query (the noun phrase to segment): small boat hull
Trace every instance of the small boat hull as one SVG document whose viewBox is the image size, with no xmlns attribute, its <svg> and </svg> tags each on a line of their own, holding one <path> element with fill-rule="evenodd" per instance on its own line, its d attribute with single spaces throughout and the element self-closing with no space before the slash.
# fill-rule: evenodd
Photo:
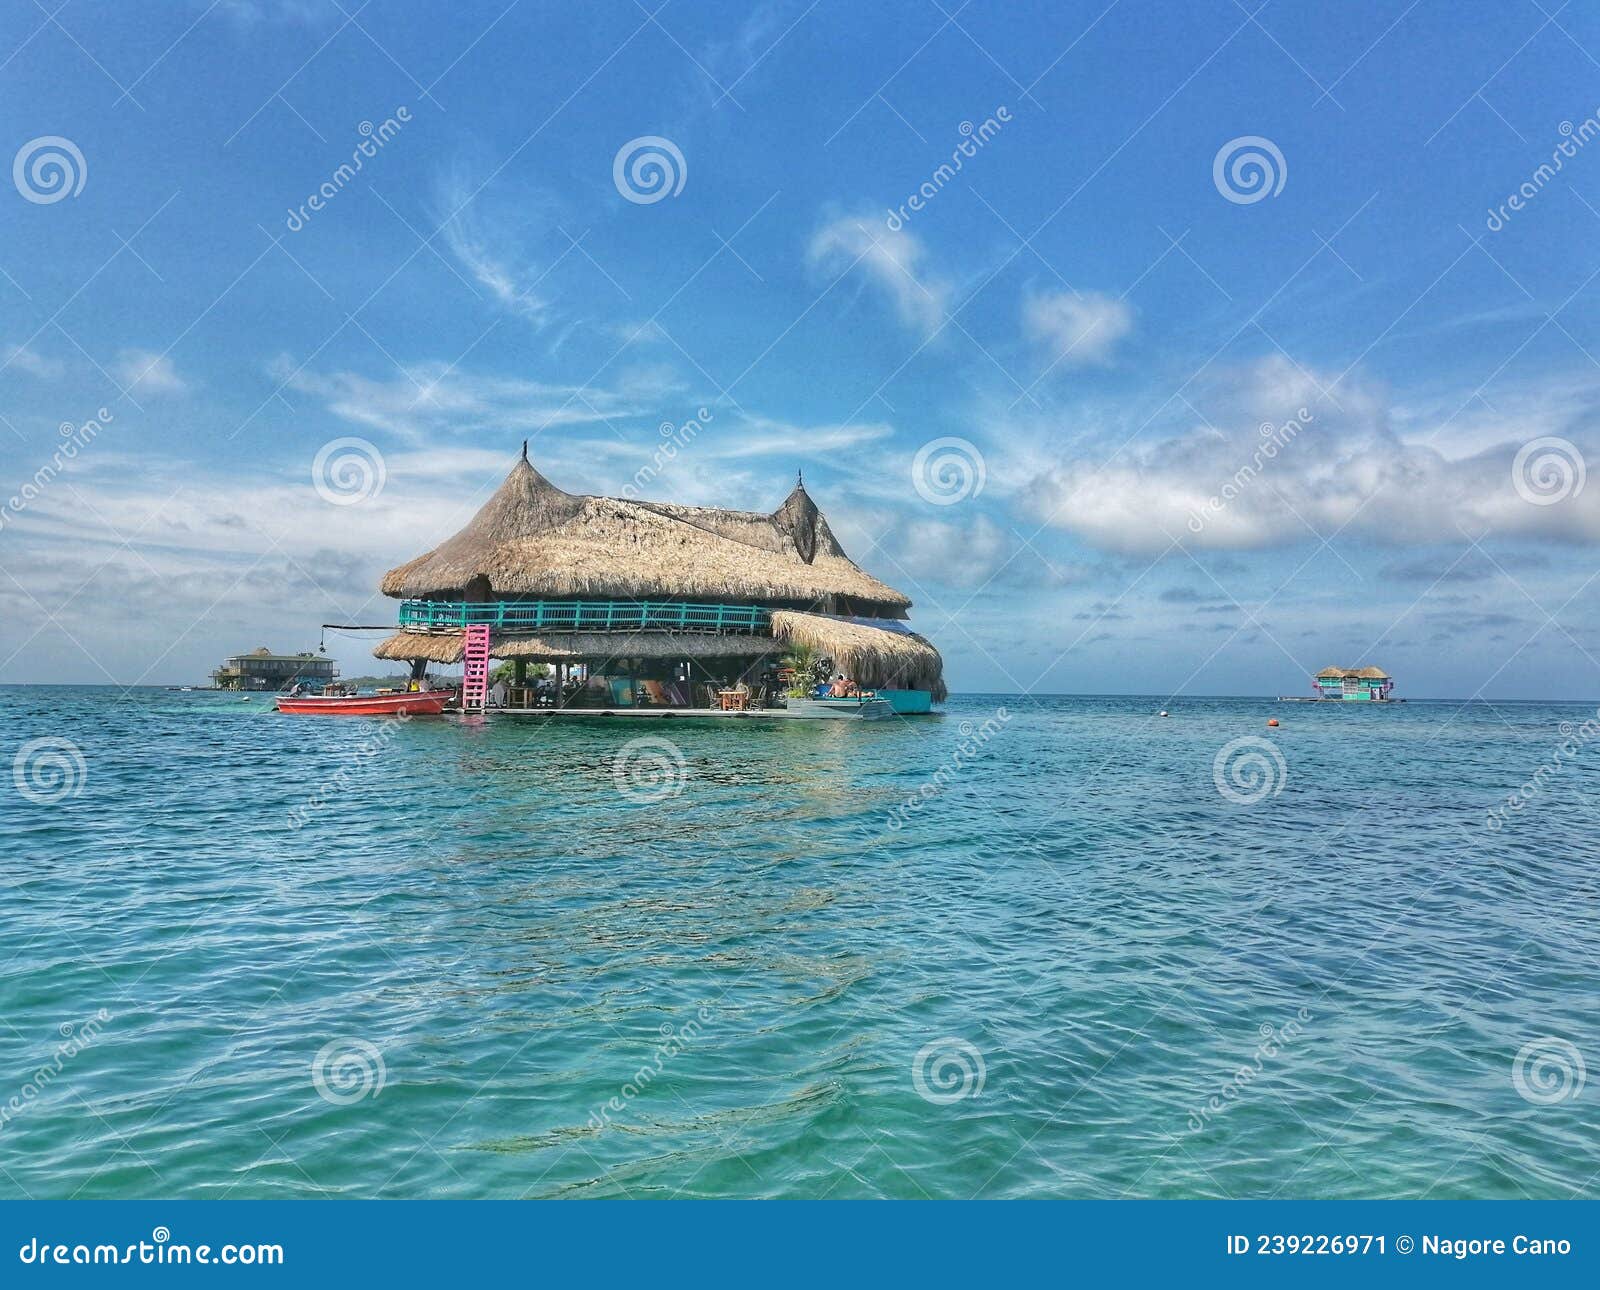
<svg viewBox="0 0 1600 1290">
<path fill-rule="evenodd" d="M 817 719 L 880 720 L 893 716 L 895 710 L 887 700 L 846 698 L 838 699 L 805 699 L 791 698 L 786 701 L 786 710 L 790 718 Z"/>
<path fill-rule="evenodd" d="M 410 692 L 380 695 L 335 696 L 295 696 L 279 695 L 276 700 L 278 712 L 297 715 L 409 716 L 439 714 L 455 692 L 446 690 Z"/>
<path fill-rule="evenodd" d="M 931 692 L 927 690 L 880 689 L 875 690 L 877 697 L 887 700 L 896 714 L 921 715 L 931 713 Z"/>
</svg>

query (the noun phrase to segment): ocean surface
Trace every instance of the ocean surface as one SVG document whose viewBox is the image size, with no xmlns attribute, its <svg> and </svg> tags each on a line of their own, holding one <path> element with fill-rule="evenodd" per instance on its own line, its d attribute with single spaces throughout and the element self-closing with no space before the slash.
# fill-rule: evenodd
<svg viewBox="0 0 1600 1290">
<path fill-rule="evenodd" d="M 881 723 L 380 721 L 279 717 L 269 703 L 207 693 L 1 688 L 0 1195 L 11 1197 L 1594 1197 L 1600 1189 L 1600 733 L 1592 705 L 1524 704 L 1293 705 L 1259 700 L 958 696 L 941 717 Z"/>
</svg>

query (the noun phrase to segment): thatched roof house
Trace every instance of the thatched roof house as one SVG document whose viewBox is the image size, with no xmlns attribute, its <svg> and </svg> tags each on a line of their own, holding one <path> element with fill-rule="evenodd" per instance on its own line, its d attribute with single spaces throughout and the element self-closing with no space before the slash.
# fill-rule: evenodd
<svg viewBox="0 0 1600 1290">
<path fill-rule="evenodd" d="M 939 653 L 904 624 L 911 601 L 850 561 L 801 481 L 771 514 L 572 494 L 559 489 L 533 467 L 524 453 L 499 489 L 459 534 L 385 575 L 380 590 L 402 600 L 401 631 L 378 645 L 377 657 L 452 663 L 463 657 L 462 625 L 481 622 L 491 626 L 491 655 L 503 659 L 587 663 L 591 671 L 619 660 L 663 660 L 731 675 L 765 663 L 795 642 L 811 646 L 865 686 L 928 691 L 936 701 L 945 697 Z"/>
<path fill-rule="evenodd" d="M 1388 699 L 1395 685 L 1389 674 L 1379 667 L 1369 665 L 1358 668 L 1329 666 L 1322 669 L 1313 676 L 1313 689 L 1320 697 L 1347 699 Z"/>
</svg>

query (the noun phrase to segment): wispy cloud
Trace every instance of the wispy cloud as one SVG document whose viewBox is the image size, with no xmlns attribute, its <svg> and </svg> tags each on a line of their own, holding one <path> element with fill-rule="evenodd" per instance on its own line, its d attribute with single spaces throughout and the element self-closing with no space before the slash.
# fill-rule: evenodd
<svg viewBox="0 0 1600 1290">
<path fill-rule="evenodd" d="M 65 365 L 61 361 L 41 355 L 34 350 L 24 346 L 10 345 L 1 350 L 4 365 L 7 369 L 26 373 L 44 379 L 57 377 L 65 371 Z"/>
<path fill-rule="evenodd" d="M 925 252 L 922 242 L 907 231 L 890 231 L 875 217 L 842 216 L 831 220 L 813 234 L 808 247 L 808 260 L 824 273 L 860 272 L 891 301 L 902 323 L 931 334 L 946 318 L 951 285 L 921 267 Z"/>
<path fill-rule="evenodd" d="M 174 364 L 169 356 L 150 351 L 137 349 L 125 349 L 120 352 L 112 368 L 112 374 L 124 388 L 138 396 L 167 395 L 179 394 L 188 390 L 188 384 L 178 373 Z"/>
<path fill-rule="evenodd" d="M 473 181 L 464 170 L 457 169 L 439 183 L 438 218 L 444 222 L 441 237 L 446 248 L 472 280 L 487 291 L 495 304 L 541 325 L 548 320 L 549 304 L 535 289 L 539 274 L 528 265 L 528 255 L 519 231 L 485 210 L 479 183 Z"/>
<path fill-rule="evenodd" d="M 419 443 L 431 435 L 529 436 L 554 428 L 588 425 L 651 413 L 650 406 L 613 390 L 552 384 L 466 371 L 436 360 L 412 365 L 382 381 L 350 370 L 321 373 L 298 367 L 285 355 L 271 364 L 271 374 L 288 389 L 318 398 L 337 418 Z"/>
<path fill-rule="evenodd" d="M 1128 303 L 1120 298 L 1096 292 L 1080 293 L 1063 291 L 1030 295 L 1023 303 L 1022 322 L 1025 335 L 1046 351 L 1054 364 L 1073 366 L 1108 363 L 1116 344 L 1132 331 L 1133 313 Z"/>
</svg>

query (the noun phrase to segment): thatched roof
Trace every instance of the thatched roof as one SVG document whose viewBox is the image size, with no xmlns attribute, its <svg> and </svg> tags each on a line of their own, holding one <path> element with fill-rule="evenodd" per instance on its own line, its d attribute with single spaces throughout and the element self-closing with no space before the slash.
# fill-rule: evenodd
<svg viewBox="0 0 1600 1290">
<path fill-rule="evenodd" d="M 1359 669 L 1351 668 L 1329 667 L 1323 669 L 1315 674 L 1317 679 L 1349 678 L 1387 680 L 1392 678 L 1380 668 L 1370 665 Z"/>
<path fill-rule="evenodd" d="M 433 550 L 387 573 L 381 591 L 393 597 L 455 599 L 515 596 L 697 599 L 826 605 L 841 601 L 887 616 L 903 617 L 910 599 L 862 571 L 846 555 L 817 507 L 799 482 L 778 510 L 767 514 L 568 494 L 555 487 L 530 465 L 525 452 L 502 485 L 465 528 Z"/>
<path fill-rule="evenodd" d="M 1356 674 L 1359 678 L 1366 679 L 1377 679 L 1382 680 L 1391 679 L 1387 673 L 1380 668 L 1373 666 L 1367 666 L 1359 670 Z"/>
<path fill-rule="evenodd" d="M 520 658 L 543 662 L 648 658 L 692 659 L 761 657 L 782 652 L 783 645 L 767 636 L 692 634 L 678 635 L 666 632 L 612 633 L 580 632 L 551 632 L 538 635 L 491 633 L 490 656 L 503 660 Z M 375 657 L 392 660 L 424 659 L 439 664 L 459 664 L 463 656 L 463 637 L 461 632 L 400 632 L 383 640 L 373 651 Z"/>
<path fill-rule="evenodd" d="M 926 690 L 940 703 L 948 696 L 942 677 L 942 659 L 932 644 L 897 620 L 841 617 L 778 609 L 771 614 L 774 637 L 781 641 L 807 645 L 832 658 L 837 668 L 865 687 Z"/>
</svg>

